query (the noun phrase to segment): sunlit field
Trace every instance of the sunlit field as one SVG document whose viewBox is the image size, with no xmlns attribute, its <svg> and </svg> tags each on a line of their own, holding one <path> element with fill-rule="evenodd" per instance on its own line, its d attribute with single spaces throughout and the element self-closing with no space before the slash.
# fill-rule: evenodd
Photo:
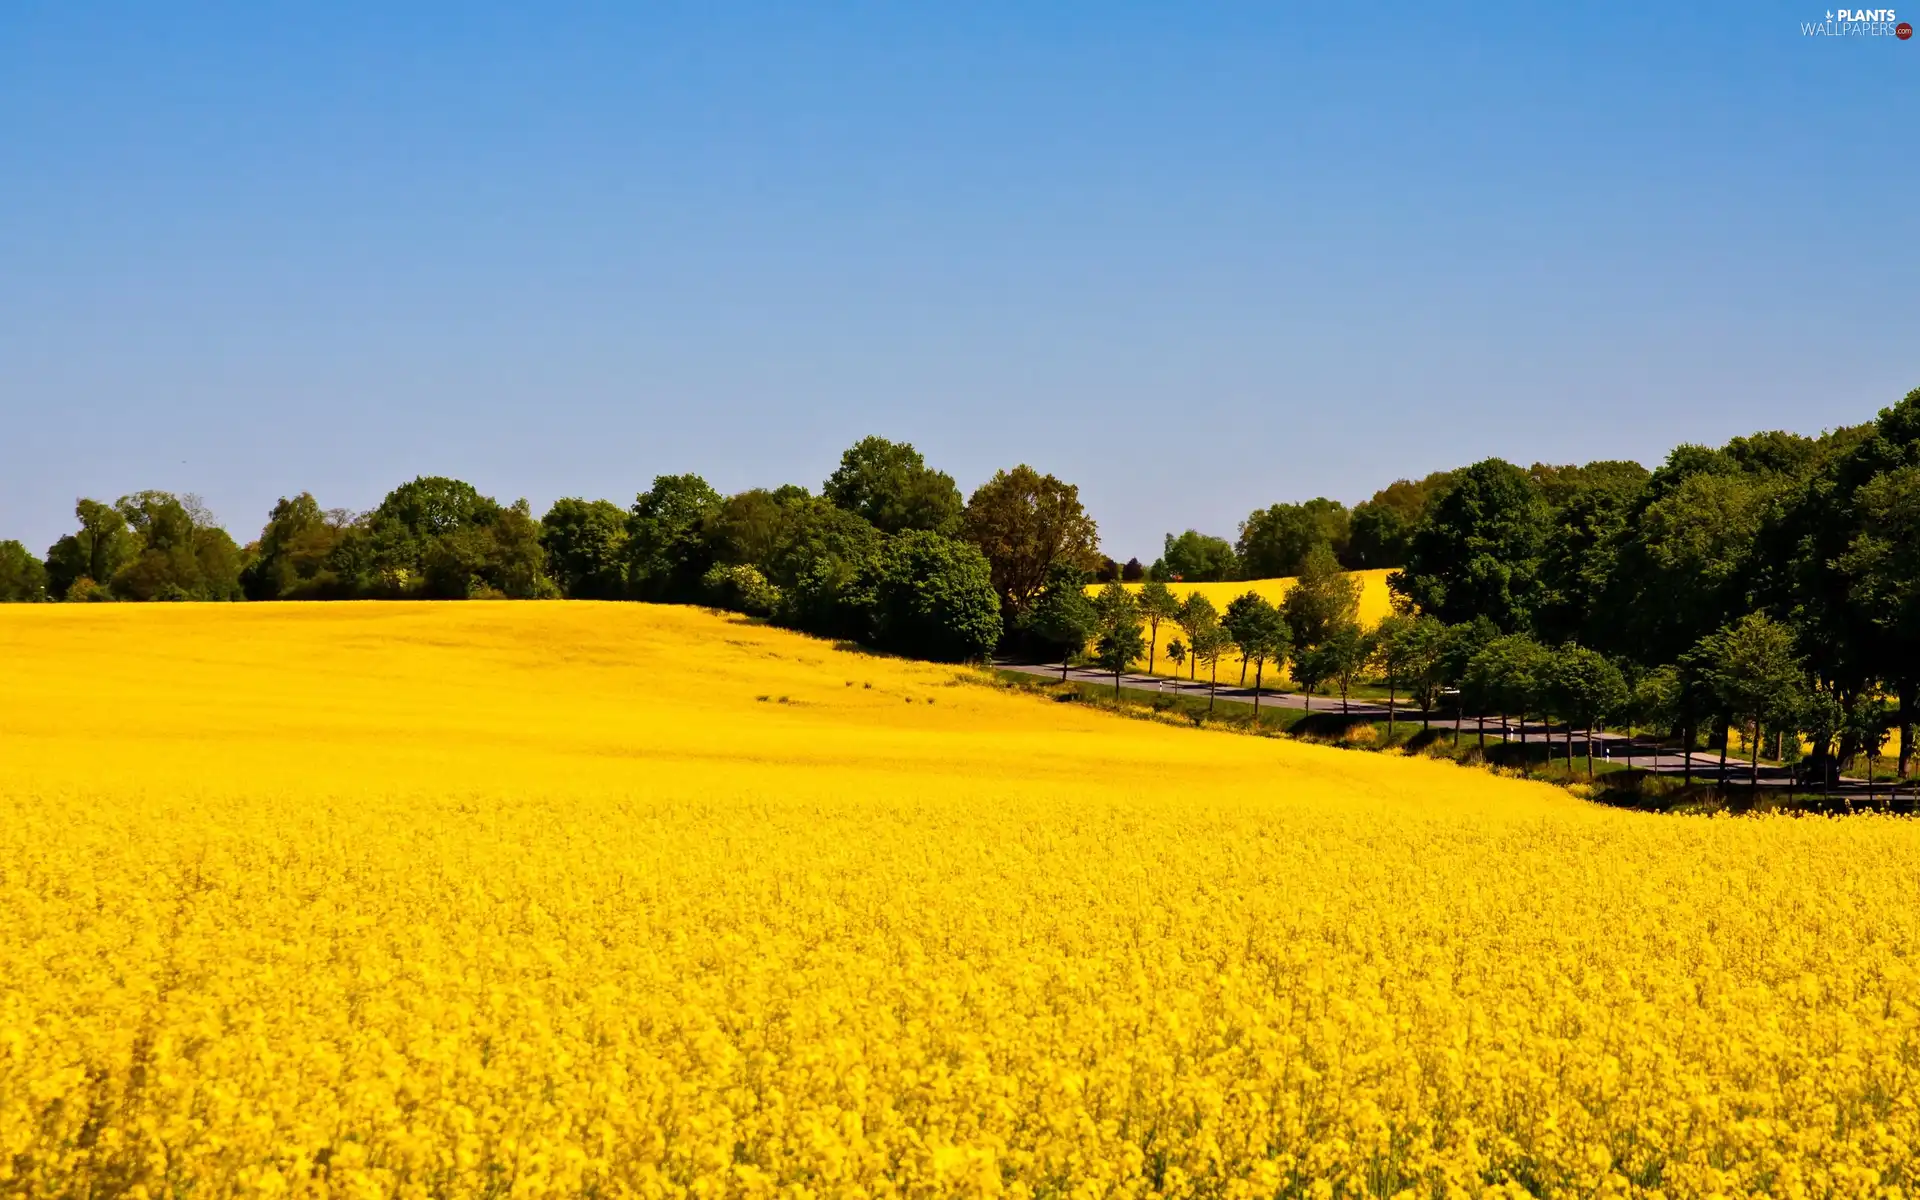
<svg viewBox="0 0 1920 1200">
<path fill-rule="evenodd" d="M 895 1196 L 1900 1195 L 1920 1186 L 1919 825 L 1892 818 L 1704 819 L 1628 815 L 1551 788 L 1423 760 L 1152 724 L 994 689 L 957 670 L 874 658 L 698 610 L 586 603 L 5 606 L 0 623 L 0 1196 Z"/>
<path fill-rule="evenodd" d="M 1222 614 L 1231 601 L 1251 590 L 1275 605 L 1281 603 L 1295 582 L 1291 576 L 1249 581 L 1202 583 L 1169 583 L 1168 588 L 1180 600 L 1194 593 L 1205 595 Z M 1392 598 L 1386 582 L 1390 569 L 1353 572 L 1363 582 L 1357 618 L 1363 626 L 1373 626 L 1392 611 Z M 1136 666 L 1144 673 L 1150 664 L 1154 674 L 1171 676 L 1177 672 L 1164 654 L 1170 640 L 1185 640 L 1178 626 L 1163 620 L 1153 633 L 1153 655 L 1150 663 L 1144 660 Z M 1242 664 L 1239 655 L 1231 650 L 1221 656 L 1217 675 L 1222 684 L 1239 682 Z M 1190 662 L 1176 673 L 1182 678 L 1207 679 L 1207 672 Z M 1267 671 L 1266 682 L 1277 685 L 1286 682 L 1285 672 Z M 1128 584 L 1128 589 L 1137 593 L 1144 584 Z M 1100 585 L 1093 585 L 1088 590 L 1097 594 Z"/>
</svg>

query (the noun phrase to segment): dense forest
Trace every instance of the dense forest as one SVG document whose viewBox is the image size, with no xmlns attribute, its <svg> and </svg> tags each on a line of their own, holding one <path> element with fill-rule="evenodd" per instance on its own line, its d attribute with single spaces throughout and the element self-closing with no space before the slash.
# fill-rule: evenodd
<svg viewBox="0 0 1920 1200">
<path fill-rule="evenodd" d="M 1820 760 L 1851 756 L 1898 729 L 1900 771 L 1909 769 L 1920 669 L 1920 389 L 1866 423 L 1811 437 L 1774 431 L 1736 438 L 1719 448 L 1681 445 L 1655 470 L 1628 461 L 1524 468 L 1496 459 L 1389 485 L 1352 509 L 1324 497 L 1251 512 L 1233 540 L 1192 530 L 1169 535 L 1153 564 L 1107 560 L 1075 486 L 1023 465 L 998 473 L 968 496 L 910 446 L 871 436 L 850 448 L 817 493 L 796 484 L 723 496 L 696 474 L 660 476 L 630 504 L 563 498 L 536 520 L 525 501 L 503 504 L 459 480 L 426 476 L 398 486 L 367 513 L 325 508 L 308 492 L 278 501 L 256 540 L 240 546 L 193 497 L 153 491 L 75 505 L 76 528 L 38 557 L 17 541 L 0 542 L 0 599 L 15 601 L 567 598 L 705 603 L 909 655 L 957 660 L 1004 652 L 1073 652 L 1105 636 L 1106 658 L 1121 662 L 1135 643 L 1117 588 L 1105 607 L 1082 599 L 1089 579 L 1213 581 L 1384 568 L 1404 614 L 1366 645 L 1323 615 L 1267 649 L 1298 676 L 1338 672 L 1358 654 L 1419 690 L 1447 690 L 1482 710 L 1561 706 L 1595 720 L 1633 705 L 1689 740 L 1733 724 L 1782 745 L 1790 732 L 1810 739 Z M 1237 634 L 1263 646 L 1278 636 L 1241 611 Z M 1541 685 L 1548 661 L 1562 663 L 1558 687 Z"/>
</svg>

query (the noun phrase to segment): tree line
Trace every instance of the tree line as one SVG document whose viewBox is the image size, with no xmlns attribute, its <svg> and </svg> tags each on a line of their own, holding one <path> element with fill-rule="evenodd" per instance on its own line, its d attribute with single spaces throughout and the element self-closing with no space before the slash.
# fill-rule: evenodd
<svg viewBox="0 0 1920 1200">
<path fill-rule="evenodd" d="M 1564 722 L 1570 763 L 1573 732 L 1623 724 L 1657 730 L 1687 749 L 1718 750 L 1724 777 L 1731 729 L 1744 738 L 1748 779 L 1756 781 L 1763 748 L 1811 782 L 1830 783 L 1843 763 L 1866 760 L 1870 776 L 1885 743 L 1898 732 L 1897 774 L 1910 775 L 1920 666 L 1920 389 L 1866 423 L 1810 437 L 1772 431 L 1733 439 L 1720 448 L 1681 445 L 1656 470 L 1616 461 L 1524 469 L 1496 458 L 1386 489 L 1350 514 L 1331 500 L 1277 506 L 1251 514 L 1235 543 L 1194 532 L 1171 536 L 1137 596 L 1115 585 L 1082 607 L 1065 586 L 1041 605 L 1062 649 L 1084 628 L 1100 667 L 1120 673 L 1136 627 L 1172 619 L 1186 636 L 1169 654 L 1217 666 L 1217 640 L 1253 666 L 1257 694 L 1263 665 L 1286 666 L 1307 692 L 1366 668 L 1429 714 L 1438 697 L 1448 696 L 1457 716 L 1518 718 Z M 1218 615 L 1197 595 L 1177 605 L 1157 580 L 1254 577 L 1282 563 L 1302 577 L 1300 604 L 1321 605 L 1329 580 L 1349 566 L 1387 567 L 1397 612 L 1374 631 L 1359 631 L 1348 606 L 1329 624 L 1277 619 L 1251 591 Z"/>
<path fill-rule="evenodd" d="M 796 484 L 723 496 L 697 474 L 660 476 L 631 503 L 562 498 L 537 520 L 524 500 L 505 505 L 461 480 L 426 476 L 401 484 L 366 513 L 324 508 L 309 492 L 277 501 L 256 541 L 239 547 L 194 497 L 143 491 L 109 503 L 83 498 L 75 507 L 78 527 L 36 558 L 18 541 L 0 542 L 0 599 L 15 601 L 271 600 L 549 598 L 705 603 L 916 657 L 955 661 L 986 658 L 1015 630 L 1052 569 L 1065 566 L 1090 574 L 1099 566 L 1098 531 L 1073 486 L 1025 465 L 999 472 L 964 499 L 950 475 L 930 468 L 913 446 L 871 436 L 849 448 L 818 494 Z"/>
<path fill-rule="evenodd" d="M 18 542 L 0 542 L 0 598 L 78 600 L 562 597 L 708 603 L 901 653 L 956 661 L 1000 651 L 1090 650 L 1103 666 L 1151 657 L 1159 621 L 1179 625 L 1178 659 L 1192 675 L 1233 649 L 1261 682 L 1270 667 L 1312 690 L 1372 672 L 1427 711 L 1441 694 L 1469 715 L 1537 714 L 1585 728 L 1625 721 L 1725 751 L 1729 726 L 1746 730 L 1750 759 L 1763 744 L 1790 759 L 1804 739 L 1818 778 L 1899 734 L 1898 770 L 1909 772 L 1920 670 L 1920 389 L 1866 423 L 1811 437 L 1770 431 L 1715 447 L 1682 445 L 1654 470 L 1626 461 L 1523 468 L 1496 458 L 1388 486 L 1351 510 L 1325 497 L 1253 511 L 1231 541 L 1192 530 L 1169 536 L 1151 567 L 1103 558 L 1096 525 L 1071 485 L 1025 466 L 999 472 L 967 498 L 911 446 L 874 437 L 850 447 L 818 493 L 793 485 L 722 496 L 697 475 L 660 476 L 629 505 L 569 497 L 536 520 L 525 503 L 502 504 L 461 481 L 427 476 L 399 486 L 365 514 L 324 508 L 308 493 L 279 501 L 256 541 L 238 546 L 193 498 L 152 491 L 75 505 L 77 528 L 37 558 Z M 1085 595 L 1087 581 L 1133 576 L 1155 583 L 1301 575 L 1292 612 L 1248 594 L 1209 621 L 1152 587 Z M 1340 612 L 1346 571 L 1387 567 L 1399 612 L 1379 630 L 1361 631 L 1348 616 L 1308 616 L 1310 602 Z"/>
</svg>

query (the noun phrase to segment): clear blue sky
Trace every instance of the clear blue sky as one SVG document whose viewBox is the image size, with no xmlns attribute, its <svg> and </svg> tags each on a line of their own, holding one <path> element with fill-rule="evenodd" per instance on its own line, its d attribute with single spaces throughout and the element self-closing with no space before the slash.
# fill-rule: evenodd
<svg viewBox="0 0 1920 1200">
<path fill-rule="evenodd" d="M 415 473 L 457 474 L 500 497 L 631 496 L 658 473 L 698 471 L 723 490 L 823 479 L 846 444 L 870 432 L 912 441 L 967 488 L 1022 460 L 1079 483 L 1112 555 L 1153 557 L 1162 532 L 1192 526 L 1227 535 L 1252 507 L 1322 494 L 1357 502 L 1391 479 L 1499 454 L 1520 462 L 1659 457 L 1675 442 L 1858 422 L 1920 383 L 1920 40 L 1804 38 L 1798 23 L 1826 15 L 1807 1 L 1597 6 L 952 4 L 825 5 L 72 4 L 0 4 L 0 533 L 41 549 L 70 526 L 73 499 L 155 487 L 199 493 L 243 542 L 278 495 L 311 489 L 325 505 L 365 508 Z"/>
</svg>

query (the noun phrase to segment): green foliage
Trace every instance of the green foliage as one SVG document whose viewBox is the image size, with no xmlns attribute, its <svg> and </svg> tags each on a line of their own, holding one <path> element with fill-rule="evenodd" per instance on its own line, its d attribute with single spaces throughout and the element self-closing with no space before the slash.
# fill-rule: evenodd
<svg viewBox="0 0 1920 1200">
<path fill-rule="evenodd" d="M 1330 640 L 1294 651 L 1290 671 L 1293 681 L 1310 697 L 1336 675 L 1337 667 L 1335 651 Z"/>
<path fill-rule="evenodd" d="M 702 590 L 708 602 L 716 607 L 761 617 L 771 616 L 782 607 L 783 599 L 781 590 L 766 579 L 758 569 L 750 565 L 716 565 L 702 578 Z"/>
<path fill-rule="evenodd" d="M 124 496 L 112 506 L 81 499 L 75 510 L 81 528 L 62 538 L 48 551 L 47 582 L 49 593 L 75 599 L 172 600 L 240 600 L 241 551 L 195 497 L 150 490 Z"/>
<path fill-rule="evenodd" d="M 1568 644 L 1551 652 L 1546 662 L 1544 682 L 1548 706 L 1572 727 L 1592 729 L 1625 712 L 1630 694 L 1624 675 L 1615 663 L 1597 652 L 1574 644 Z"/>
<path fill-rule="evenodd" d="M 1546 509 L 1527 473 L 1499 459 L 1487 459 L 1463 470 L 1412 536 L 1405 567 L 1388 578 L 1390 587 L 1421 611 L 1451 624 L 1484 615 L 1507 633 L 1528 628 L 1538 596 L 1542 535 Z"/>
<path fill-rule="evenodd" d="M 1637 462 L 1596 462 L 1583 467 L 1550 468 L 1536 465 L 1530 473 L 1552 513 L 1544 540 L 1540 568 L 1540 593 L 1530 622 L 1538 634 L 1549 639 L 1563 640 L 1591 633 L 1598 624 L 1616 568 L 1620 546 L 1631 533 L 1630 519 L 1650 476 Z"/>
<path fill-rule="evenodd" d="M 1632 682 L 1626 715 L 1632 724 L 1663 734 L 1679 729 L 1682 718 L 1683 684 L 1679 670 L 1671 664 L 1640 672 Z"/>
<path fill-rule="evenodd" d="M 926 531 L 915 531 L 888 538 L 855 581 L 870 643 L 882 650 L 939 661 L 972 661 L 988 658 L 1003 633 L 998 601 L 986 559 L 973 547 Z"/>
<path fill-rule="evenodd" d="M 823 495 L 832 505 L 856 514 L 881 531 L 890 534 L 919 530 L 951 536 L 957 533 L 963 505 L 960 493 L 951 475 L 927 467 L 920 453 L 911 445 L 869 435 L 844 452 L 839 466 L 823 485 Z"/>
<path fill-rule="evenodd" d="M 1164 536 L 1163 554 L 1152 566 L 1149 573 L 1153 578 L 1168 581 L 1202 582 L 1219 581 L 1235 578 L 1238 572 L 1238 561 L 1231 543 L 1222 538 L 1204 535 L 1190 529 L 1177 536 L 1169 533 Z"/>
<path fill-rule="evenodd" d="M 1349 621 L 1336 626 L 1316 650 L 1323 657 L 1328 677 L 1340 690 L 1344 709 L 1348 692 L 1365 669 L 1373 653 L 1373 637 L 1356 622 Z"/>
<path fill-rule="evenodd" d="M 66 598 L 81 580 L 87 580 L 91 586 L 80 589 L 89 599 L 106 587 L 120 570 L 140 554 L 140 541 L 128 526 L 124 514 L 114 506 L 88 499 L 76 501 L 75 514 L 81 528 L 57 540 L 46 555 L 49 594 Z"/>
<path fill-rule="evenodd" d="M 1323 546 L 1337 556 L 1347 550 L 1351 517 L 1344 504 L 1321 497 L 1298 504 L 1276 504 L 1264 510 L 1256 510 L 1241 524 L 1236 550 L 1244 577 L 1253 579 L 1297 575 L 1313 550 Z"/>
<path fill-rule="evenodd" d="M 1098 632 L 1099 617 L 1092 600 L 1084 591 L 1085 573 L 1069 566 L 1057 564 L 1029 614 L 1027 628 L 1031 634 L 1060 655 L 1064 669 L 1074 656 L 1081 654 Z"/>
<path fill-rule="evenodd" d="M 1754 730 L 1791 721 L 1805 675 L 1804 667 L 1796 652 L 1793 630 L 1760 614 L 1749 614 L 1702 639 L 1694 657 L 1704 666 L 1704 677 L 1720 711 Z"/>
<path fill-rule="evenodd" d="M 47 573 L 43 563 L 16 540 L 0 541 L 0 602 L 39 602 L 47 599 Z"/>
<path fill-rule="evenodd" d="M 1470 658 L 1461 679 L 1463 702 L 1467 710 L 1479 714 L 1501 713 L 1522 716 L 1543 710 L 1549 652 L 1526 634 L 1509 634 L 1494 638 Z"/>
<path fill-rule="evenodd" d="M 1077 487 L 1023 465 L 1010 471 L 1002 470 L 971 495 L 961 518 L 965 539 L 978 547 L 989 563 L 993 584 L 1007 616 L 1015 617 L 1029 606 L 1057 562 L 1089 571 L 1100 565 L 1097 525 L 1080 504 Z"/>
<path fill-rule="evenodd" d="M 1455 472 L 1436 472 L 1418 481 L 1398 480 L 1355 507 L 1351 514 L 1347 561 L 1356 570 L 1395 568 L 1405 566 L 1413 533 L 1425 518 L 1431 504 L 1450 487 Z"/>
<path fill-rule="evenodd" d="M 1356 621 L 1362 589 L 1362 580 L 1342 570 L 1330 545 L 1320 544 L 1310 548 L 1299 568 L 1296 581 L 1281 602 L 1281 608 L 1290 631 L 1292 645 L 1303 649 L 1321 646 L 1338 628 Z"/>
<path fill-rule="evenodd" d="M 547 556 L 548 571 L 561 594 L 567 598 L 611 600 L 623 598 L 626 592 L 626 569 L 629 556 L 626 512 L 611 501 L 564 498 L 556 501 L 541 519 L 541 541 Z"/>
<path fill-rule="evenodd" d="M 336 572 L 333 555 L 353 524 L 352 515 L 343 510 L 323 511 L 311 493 L 303 492 L 291 499 L 282 496 L 276 503 L 258 541 L 254 557 L 242 573 L 241 584 L 247 599 L 257 600 L 338 598 L 350 594 L 350 585 Z"/>
<path fill-rule="evenodd" d="M 709 555 L 716 563 L 753 565 L 778 587 L 791 589 L 819 560 L 828 559 L 847 566 L 866 562 L 879 549 L 884 536 L 864 518 L 791 486 L 771 491 L 757 488 L 725 499 L 707 519 L 704 533 Z"/>
<path fill-rule="evenodd" d="M 1096 597 L 1095 606 L 1097 634 L 1094 651 L 1094 662 L 1098 667 L 1115 675 L 1116 695 L 1121 673 L 1148 651 L 1141 610 L 1137 598 L 1117 581 L 1108 583 Z"/>
<path fill-rule="evenodd" d="M 1138 597 L 1139 611 L 1148 628 L 1148 671 L 1153 671 L 1155 651 L 1158 641 L 1158 627 L 1164 621 L 1173 621 L 1179 612 L 1180 602 L 1162 581 L 1149 580 L 1143 586 Z"/>
<path fill-rule="evenodd" d="M 1280 609 L 1250 590 L 1230 602 L 1220 622 L 1243 659 L 1254 665 L 1256 672 L 1256 690 L 1265 665 L 1270 662 L 1278 668 L 1286 664 L 1292 649 L 1288 625 Z"/>
<path fill-rule="evenodd" d="M 722 505 L 721 496 L 698 475 L 656 476 L 650 490 L 637 496 L 628 518 L 628 584 L 631 595 L 638 599 L 671 602 L 697 601 L 700 581 L 712 564 L 712 552 L 705 538 L 706 526 Z"/>
</svg>

